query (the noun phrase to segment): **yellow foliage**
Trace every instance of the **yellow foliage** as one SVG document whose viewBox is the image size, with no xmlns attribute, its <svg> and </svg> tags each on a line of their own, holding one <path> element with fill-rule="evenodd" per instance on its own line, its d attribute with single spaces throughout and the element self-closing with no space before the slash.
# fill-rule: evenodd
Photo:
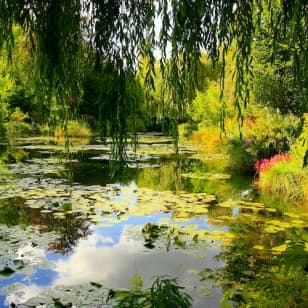
<svg viewBox="0 0 308 308">
<path fill-rule="evenodd" d="M 27 113 L 23 113 L 19 107 L 16 107 L 14 111 L 10 114 L 9 119 L 10 121 L 17 122 L 22 122 L 29 118 L 28 114 Z"/>
<path fill-rule="evenodd" d="M 205 146 L 205 152 L 215 152 L 221 144 L 222 143 L 221 132 L 220 128 L 212 126 L 207 128 L 202 128 L 195 132 L 193 132 L 191 139 L 192 143 L 196 144 L 197 145 Z"/>
</svg>

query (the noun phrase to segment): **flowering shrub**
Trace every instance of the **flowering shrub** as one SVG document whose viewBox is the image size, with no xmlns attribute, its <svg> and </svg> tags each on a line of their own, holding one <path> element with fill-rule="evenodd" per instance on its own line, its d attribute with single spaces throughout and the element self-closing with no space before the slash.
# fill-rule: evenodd
<svg viewBox="0 0 308 308">
<path fill-rule="evenodd" d="M 300 119 L 292 115 L 281 115 L 272 110 L 263 108 L 262 110 L 256 109 L 246 116 L 243 126 L 243 135 L 246 141 L 247 140 L 245 149 L 257 159 L 265 157 L 270 157 L 278 153 L 286 152 L 290 152 L 290 147 L 294 142 L 296 137 L 298 136 L 301 124 Z"/>
<path fill-rule="evenodd" d="M 308 179 L 308 169 L 299 167 L 294 158 L 285 153 L 274 155 L 274 156 L 268 159 L 263 159 L 259 160 L 255 163 L 254 168 L 259 175 L 254 184 L 259 189 L 262 194 L 269 195 L 273 198 L 277 198 L 285 201 L 292 202 L 296 204 L 302 204 L 308 201 L 307 187 Z"/>
<path fill-rule="evenodd" d="M 279 153 L 281 154 L 277 154 L 272 157 L 268 159 L 264 159 L 258 160 L 257 161 L 254 166 L 254 170 L 259 174 L 266 171 L 271 167 L 281 161 L 286 160 L 290 160 L 291 158 L 289 154 L 285 153 Z"/>
<path fill-rule="evenodd" d="M 243 174 L 253 174 L 256 170 L 259 174 L 260 168 L 264 168 L 265 171 L 277 161 L 274 160 L 280 161 L 281 155 L 285 157 L 286 154 L 279 154 L 276 156 L 277 153 L 291 152 L 291 147 L 299 133 L 301 124 L 300 119 L 292 115 L 283 115 L 275 111 L 268 108 L 255 107 L 248 110 L 244 117 L 244 121 L 242 129 L 242 139 L 238 140 L 237 134 L 233 137 L 229 138 L 229 143 L 228 152 L 231 163 L 230 165 L 232 169 Z M 227 130 L 235 133 L 235 129 Z M 271 157 L 273 158 L 263 159 L 265 157 Z"/>
</svg>

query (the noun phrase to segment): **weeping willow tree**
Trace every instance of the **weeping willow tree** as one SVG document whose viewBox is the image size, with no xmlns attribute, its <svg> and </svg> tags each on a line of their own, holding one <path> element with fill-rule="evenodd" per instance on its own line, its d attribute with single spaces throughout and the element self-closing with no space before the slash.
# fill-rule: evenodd
<svg viewBox="0 0 308 308">
<path fill-rule="evenodd" d="M 132 90 L 129 80 L 138 71 L 142 57 L 148 59 L 145 70 L 145 84 L 152 87 L 155 70 L 155 61 L 154 52 L 160 50 L 160 67 L 164 82 L 163 89 L 172 100 L 172 118 L 175 127 L 182 110 L 188 86 L 190 90 L 196 82 L 197 69 L 201 51 L 205 51 L 214 62 L 221 58 L 224 67 L 226 53 L 231 45 L 235 43 L 236 83 L 236 104 L 240 121 L 242 107 L 248 102 L 251 76 L 251 51 L 257 27 L 269 19 L 272 51 L 276 48 L 276 37 L 287 33 L 296 82 L 300 84 L 307 99 L 308 28 L 308 6 L 306 0 L 229 0 L 195 0 L 191 1 L 169 0 L 140 0 L 136 1 L 120 0 L 0 0 L 0 47 L 5 48 L 10 56 L 14 46 L 13 26 L 18 25 L 23 29 L 29 40 L 35 68 L 33 75 L 36 87 L 46 101 L 54 96 L 65 120 L 69 117 L 68 103 L 77 103 L 82 91 L 81 86 L 84 65 L 89 54 L 86 50 L 91 50 L 91 65 L 102 68 L 107 79 L 110 72 L 112 87 L 112 98 L 104 106 L 104 119 L 108 119 L 112 125 L 111 133 L 119 156 L 125 153 L 125 144 L 127 128 L 125 119 L 128 111 L 132 115 L 138 107 L 135 100 L 127 98 L 127 93 Z M 222 69 L 222 84 L 225 74 Z"/>
</svg>

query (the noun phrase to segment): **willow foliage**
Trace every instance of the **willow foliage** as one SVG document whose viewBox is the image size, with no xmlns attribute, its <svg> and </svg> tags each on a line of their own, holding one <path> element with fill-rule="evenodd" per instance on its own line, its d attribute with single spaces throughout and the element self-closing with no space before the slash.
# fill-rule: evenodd
<svg viewBox="0 0 308 308">
<path fill-rule="evenodd" d="M 135 112 L 136 102 L 127 100 L 125 96 L 129 88 L 125 80 L 135 75 L 141 58 L 148 57 L 145 79 L 147 85 L 153 86 L 154 62 L 154 50 L 159 49 L 161 54 L 160 65 L 165 84 L 164 89 L 171 96 L 174 112 L 173 116 L 175 123 L 182 111 L 187 88 L 195 84 L 196 73 L 201 50 L 205 50 L 213 61 L 217 61 L 220 56 L 224 60 L 227 50 L 235 40 L 236 46 L 236 102 L 240 116 L 242 105 L 246 104 L 249 94 L 249 84 L 251 73 L 251 50 L 256 29 L 265 19 L 263 14 L 271 15 L 272 46 L 275 51 L 275 39 L 278 33 L 287 33 L 290 38 L 289 47 L 292 52 L 296 81 L 301 84 L 307 96 L 307 76 L 308 42 L 307 38 L 308 28 L 308 6 L 306 0 L 236 0 L 232 1 L 218 0 L 195 0 L 191 1 L 173 0 L 130 0 L 0 0 L 0 46 L 5 46 L 10 53 L 14 45 L 12 30 L 14 25 L 19 25 L 28 34 L 36 70 L 34 75 L 38 89 L 48 97 L 52 94 L 56 97 L 60 106 L 65 107 L 68 102 L 77 102 L 81 90 L 82 70 L 89 47 L 94 53 L 90 60 L 97 67 L 106 67 L 106 63 L 112 66 L 112 79 L 119 84 L 113 87 L 115 100 L 109 102 L 111 112 L 107 115 L 112 125 L 116 143 L 120 145 L 118 149 L 120 154 L 126 149 L 122 142 L 126 137 L 125 111 Z M 156 24 L 160 25 L 158 34 Z M 65 115 L 67 108 L 62 108 Z"/>
</svg>

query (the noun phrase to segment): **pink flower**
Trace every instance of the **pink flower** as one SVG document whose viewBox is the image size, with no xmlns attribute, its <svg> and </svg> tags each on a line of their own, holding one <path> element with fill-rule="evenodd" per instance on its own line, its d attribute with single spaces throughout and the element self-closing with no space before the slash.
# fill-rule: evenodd
<svg viewBox="0 0 308 308">
<path fill-rule="evenodd" d="M 254 166 L 254 168 L 258 174 L 259 173 L 264 172 L 280 161 L 285 160 L 289 160 L 291 159 L 288 153 L 279 153 L 268 159 L 267 158 L 259 160 L 257 160 Z"/>
</svg>

